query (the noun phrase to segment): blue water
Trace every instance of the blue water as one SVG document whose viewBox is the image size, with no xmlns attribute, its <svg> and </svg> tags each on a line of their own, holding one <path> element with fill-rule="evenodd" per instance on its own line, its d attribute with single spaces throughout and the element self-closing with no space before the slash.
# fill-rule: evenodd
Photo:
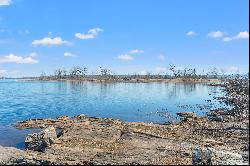
<svg viewBox="0 0 250 166">
<path fill-rule="evenodd" d="M 62 115 L 67 115 L 72 116 L 80 114 L 84 114 L 89 116 L 102 117 L 109 117 L 119 119 L 126 121 L 137 121 L 161 123 L 171 120 L 176 120 L 175 113 L 183 111 L 192 111 L 202 116 L 207 110 L 201 110 L 195 107 L 182 109 L 178 105 L 187 105 L 206 104 L 215 107 L 219 106 L 219 103 L 213 99 L 213 96 L 220 96 L 222 93 L 218 87 L 210 86 L 199 83 L 193 84 L 175 83 L 104 83 L 82 82 L 48 82 L 42 81 L 22 82 L 14 80 L 0 80 L 0 145 L 22 147 L 24 139 L 29 130 L 17 130 L 11 126 L 18 121 L 26 120 L 32 118 L 43 118 L 56 117 Z M 205 101 L 212 100 L 212 104 Z"/>
</svg>

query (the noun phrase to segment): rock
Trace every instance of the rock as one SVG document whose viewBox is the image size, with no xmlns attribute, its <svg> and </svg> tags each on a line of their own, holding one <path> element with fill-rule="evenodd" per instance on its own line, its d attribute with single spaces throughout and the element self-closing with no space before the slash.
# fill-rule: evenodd
<svg viewBox="0 0 250 166">
<path fill-rule="evenodd" d="M 61 116 L 56 118 L 59 120 L 64 121 L 65 121 L 69 119 L 71 117 L 67 116 Z"/>
<path fill-rule="evenodd" d="M 242 157 L 243 161 L 248 162 L 249 162 L 249 151 L 243 151 L 242 153 Z"/>
<path fill-rule="evenodd" d="M 81 114 L 74 117 L 79 120 L 84 119 L 87 117 L 83 114 Z"/>
<path fill-rule="evenodd" d="M 206 148 L 197 148 L 193 150 L 192 153 L 192 164 L 195 165 L 212 165 L 212 151 L 210 149 Z"/>
<path fill-rule="evenodd" d="M 234 153 L 230 151 L 221 151 L 213 150 L 214 157 L 213 155 L 212 161 L 214 165 L 247 165 L 247 162 L 245 162 L 242 155 L 237 153 Z"/>
<path fill-rule="evenodd" d="M 17 163 L 22 164 L 23 162 L 24 156 L 24 152 L 21 150 L 11 147 L 4 147 L 0 146 L 0 165 L 8 165 L 13 163 Z"/>
<path fill-rule="evenodd" d="M 28 135 L 25 140 L 25 148 L 29 150 L 40 151 L 42 152 L 54 142 L 57 137 L 55 128 L 53 127 L 49 127 L 40 132 L 39 133 L 29 134 Z"/>
<path fill-rule="evenodd" d="M 223 116 L 208 116 L 208 119 L 211 121 L 223 122 L 224 120 Z"/>
<path fill-rule="evenodd" d="M 192 119 L 196 117 L 195 113 L 191 112 L 178 112 L 180 113 L 175 113 L 182 118 L 184 120 Z"/>
</svg>

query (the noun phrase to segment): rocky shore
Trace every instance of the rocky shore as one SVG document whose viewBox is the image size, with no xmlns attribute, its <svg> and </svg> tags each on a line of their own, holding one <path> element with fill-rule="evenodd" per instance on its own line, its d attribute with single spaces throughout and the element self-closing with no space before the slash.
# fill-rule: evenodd
<svg viewBox="0 0 250 166">
<path fill-rule="evenodd" d="M 189 164 L 238 165 L 247 165 L 249 161 L 249 95 L 248 97 L 249 87 L 248 79 L 236 78 L 225 81 L 227 83 L 215 84 L 213 86 L 222 86 L 226 95 L 217 99 L 232 106 L 232 110 L 222 109 L 224 108 L 213 110 L 205 117 L 199 117 L 194 114 L 189 112 L 176 114 L 181 117 L 181 122 L 176 122 L 161 124 L 149 124 L 141 122 L 124 122 L 116 119 L 89 117 L 82 115 L 71 117 L 65 116 L 54 119 L 32 119 L 17 123 L 15 127 L 22 129 L 27 128 L 40 128 L 41 132 L 27 135 L 25 142 L 26 148 L 24 151 L 0 146 L 0 164 L 49 164 L 53 165 L 80 164 L 82 165 L 89 164 L 158 164 L 162 165 Z"/>
</svg>

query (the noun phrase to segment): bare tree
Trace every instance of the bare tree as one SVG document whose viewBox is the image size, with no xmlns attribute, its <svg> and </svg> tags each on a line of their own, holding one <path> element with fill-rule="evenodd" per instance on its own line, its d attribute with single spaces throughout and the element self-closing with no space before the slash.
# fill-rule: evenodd
<svg viewBox="0 0 250 166">
<path fill-rule="evenodd" d="M 211 70 L 207 72 L 207 76 L 209 77 L 216 78 L 218 77 L 218 71 L 216 67 L 211 68 L 213 69 L 209 69 Z"/>
<path fill-rule="evenodd" d="M 83 67 L 82 71 L 84 76 L 86 76 L 88 70 L 87 67 Z"/>
<path fill-rule="evenodd" d="M 61 79 L 62 77 L 63 70 L 61 69 L 57 69 L 54 74 L 57 79 Z"/>
<path fill-rule="evenodd" d="M 100 67 L 100 72 L 102 76 L 106 76 L 111 75 L 111 70 L 107 68 Z"/>
<path fill-rule="evenodd" d="M 169 64 L 169 70 L 172 71 L 172 72 L 175 78 L 176 76 L 177 78 L 178 73 L 177 75 L 176 66 L 173 64 Z"/>
</svg>

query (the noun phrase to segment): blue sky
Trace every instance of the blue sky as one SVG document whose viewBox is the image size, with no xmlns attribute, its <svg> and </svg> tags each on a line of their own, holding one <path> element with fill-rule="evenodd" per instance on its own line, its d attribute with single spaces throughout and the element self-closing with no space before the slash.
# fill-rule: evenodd
<svg viewBox="0 0 250 166">
<path fill-rule="evenodd" d="M 95 71 L 100 66 L 109 67 L 116 73 L 131 73 L 135 72 L 143 74 L 148 71 L 153 73 L 166 72 L 169 63 L 176 64 L 180 69 L 186 67 L 196 67 L 200 71 L 215 67 L 223 69 L 229 73 L 238 72 L 247 72 L 249 64 L 249 0 L 243 0 L 129 0 L 59 0 L 0 0 L 0 75 L 9 76 L 39 76 L 42 71 L 51 75 L 55 69 L 60 68 L 69 69 L 74 66 L 87 66 L 90 73 Z"/>
</svg>

